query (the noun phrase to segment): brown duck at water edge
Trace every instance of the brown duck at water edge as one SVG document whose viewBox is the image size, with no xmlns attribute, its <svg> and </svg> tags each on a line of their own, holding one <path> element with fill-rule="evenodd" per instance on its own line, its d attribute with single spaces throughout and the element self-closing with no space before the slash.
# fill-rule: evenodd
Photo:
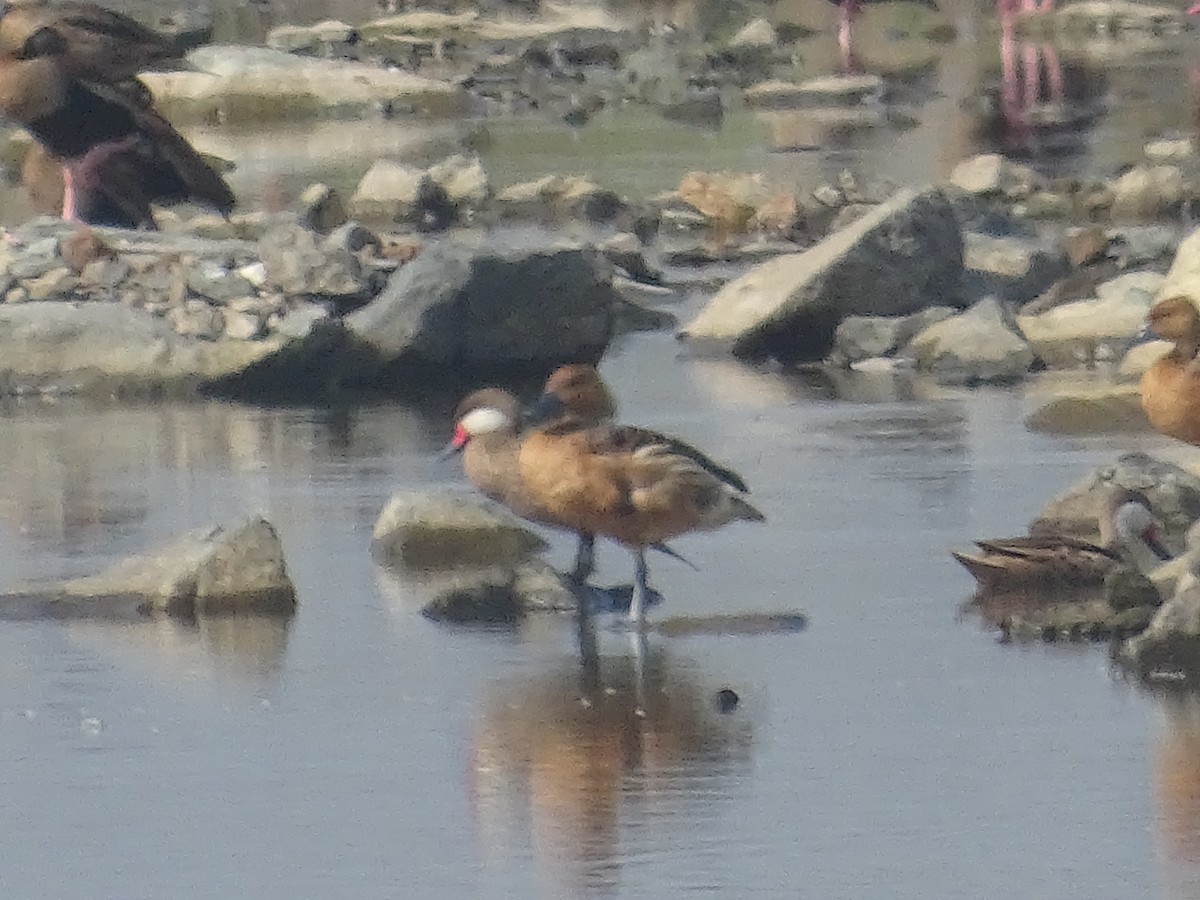
<svg viewBox="0 0 1200 900">
<path fill-rule="evenodd" d="M 553 389 L 545 392 L 529 414 L 536 427 L 522 442 L 519 457 L 519 472 L 536 504 L 578 531 L 607 537 L 627 547 L 635 557 L 634 592 L 628 616 L 641 632 L 645 626 L 645 609 L 651 597 L 644 550 L 688 532 L 715 529 L 734 520 L 763 521 L 763 515 L 741 496 L 746 487 L 741 478 L 683 441 L 647 429 L 617 425 L 583 426 Z"/>
<path fill-rule="evenodd" d="M 977 553 L 952 552 L 953 557 L 967 569 L 983 591 L 1030 590 L 1064 590 L 1101 586 L 1109 573 L 1128 560 L 1138 564 L 1147 557 L 1164 562 L 1172 557 L 1162 540 L 1160 527 L 1150 512 L 1148 499 L 1139 492 L 1113 488 L 1109 493 L 1100 520 L 1100 544 L 1095 544 L 1069 535 L 1036 535 L 976 541 Z"/>
<path fill-rule="evenodd" d="M 1162 339 L 1172 341 L 1175 345 L 1144 373 L 1140 383 L 1141 404 L 1152 426 L 1161 433 L 1192 444 L 1200 445 L 1200 318 L 1200 311 L 1187 297 L 1172 297 L 1156 303 L 1147 314 L 1146 320 L 1149 330 Z"/>
<path fill-rule="evenodd" d="M 536 504 L 520 476 L 518 465 L 523 417 L 519 401 L 509 392 L 495 387 L 472 392 L 460 402 L 454 413 L 454 433 L 443 453 L 462 452 L 464 472 L 471 483 L 486 496 L 503 504 L 519 516 L 547 526 L 575 530 Z M 561 390 L 575 415 L 588 424 L 596 424 L 611 417 L 615 407 L 610 394 L 596 370 L 591 365 L 570 365 L 556 370 L 547 381 L 547 387 Z M 594 568 L 594 535 L 578 532 L 579 541 L 571 578 L 582 583 Z M 680 558 L 669 547 L 655 546 L 659 551 Z"/>
<path fill-rule="evenodd" d="M 151 105 L 149 91 L 133 76 L 145 65 L 179 58 L 164 39 L 127 18 L 87 4 L 69 4 L 60 8 L 38 4 L 7 7 L 0 17 L 0 115 L 22 125 L 63 169 L 63 217 L 95 224 L 153 227 L 151 203 L 196 200 L 227 214 L 236 202 L 227 184 Z"/>
</svg>

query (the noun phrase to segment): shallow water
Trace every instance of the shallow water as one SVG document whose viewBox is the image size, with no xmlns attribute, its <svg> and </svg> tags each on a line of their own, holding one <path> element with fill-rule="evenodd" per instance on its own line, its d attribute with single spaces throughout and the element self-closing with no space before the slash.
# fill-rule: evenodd
<svg viewBox="0 0 1200 900">
<path fill-rule="evenodd" d="M 603 364 L 629 418 L 687 436 L 744 472 L 769 522 L 676 542 L 701 571 L 656 559 L 651 578 L 667 599 L 652 615 L 805 609 L 811 626 L 797 635 L 651 637 L 641 667 L 626 634 L 602 631 L 598 672 L 583 668 L 570 619 L 539 616 L 516 632 L 444 629 L 420 617 L 421 587 L 376 569 L 366 549 L 374 518 L 393 490 L 460 481 L 456 468 L 433 459 L 448 430 L 441 405 L 269 410 L 219 403 L 111 408 L 12 404 L 3 408 L 0 585 L 91 570 L 188 529 L 259 510 L 278 526 L 301 602 L 294 619 L 3 625 L 0 630 L 0 765 L 7 797 L 0 885 L 9 897 L 644 897 L 1127 897 L 1188 897 L 1200 879 L 1200 717 L 1182 702 L 1163 704 L 1110 674 L 1102 647 L 1002 646 L 975 621 L 957 613 L 970 584 L 945 551 L 973 536 L 1018 531 L 1049 496 L 1124 449 L 1169 449 L 1149 434 L 1067 441 L 1026 432 L 1019 392 L 963 392 L 756 372 L 725 361 L 679 358 L 669 335 L 627 337 Z M 628 581 L 627 555 L 602 547 L 599 581 Z M 718 713 L 712 695 L 727 686 L 742 698 L 732 714 Z M 566 564 L 570 542 L 554 539 L 554 558 Z"/>
</svg>

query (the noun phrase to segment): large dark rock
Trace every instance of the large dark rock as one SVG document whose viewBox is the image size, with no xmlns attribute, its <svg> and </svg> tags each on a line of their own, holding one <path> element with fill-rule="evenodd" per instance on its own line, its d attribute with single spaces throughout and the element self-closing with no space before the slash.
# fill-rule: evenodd
<svg viewBox="0 0 1200 900">
<path fill-rule="evenodd" d="M 543 365 L 566 361 L 598 361 L 613 334 L 615 310 L 620 299 L 612 285 L 612 266 L 593 249 L 581 247 L 532 250 L 469 248 L 453 242 L 431 248 L 394 274 L 386 288 L 374 301 L 345 319 L 348 329 L 373 353 L 384 368 L 402 364 L 486 368 L 517 365 Z"/>
<path fill-rule="evenodd" d="M 832 347 L 837 324 L 846 316 L 896 316 L 911 314 L 931 305 L 962 307 L 963 240 L 954 208 L 940 190 L 903 190 L 871 212 L 802 253 L 782 256 L 762 264 L 723 287 L 680 335 L 694 341 L 730 343 L 735 354 L 751 358 L 774 357 L 785 362 L 814 361 L 825 357 Z"/>
</svg>

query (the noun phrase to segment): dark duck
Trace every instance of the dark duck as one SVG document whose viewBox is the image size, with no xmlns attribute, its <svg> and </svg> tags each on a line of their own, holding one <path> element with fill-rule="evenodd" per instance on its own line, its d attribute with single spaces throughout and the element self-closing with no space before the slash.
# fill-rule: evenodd
<svg viewBox="0 0 1200 900">
<path fill-rule="evenodd" d="M 229 214 L 236 199 L 223 179 L 153 106 L 149 90 L 136 77 L 142 70 L 182 68 L 181 51 L 166 38 L 125 16 L 91 4 L 34 2 L 0 7 L 0 115 L 23 126 L 39 144 L 24 169 L 52 175 L 46 156 L 62 169 L 62 218 L 100 225 L 154 228 L 151 204 L 195 201 Z"/>
</svg>

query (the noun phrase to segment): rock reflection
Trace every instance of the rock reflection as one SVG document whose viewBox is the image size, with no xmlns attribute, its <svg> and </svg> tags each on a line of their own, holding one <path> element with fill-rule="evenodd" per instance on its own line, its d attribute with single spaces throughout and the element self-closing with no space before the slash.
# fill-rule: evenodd
<svg viewBox="0 0 1200 900">
<path fill-rule="evenodd" d="M 182 531 L 198 526 L 194 515 L 209 517 L 213 478 L 231 478 L 246 482 L 241 497 L 248 510 L 265 512 L 277 506 L 311 502 L 283 489 L 294 478 L 327 477 L 331 464 L 366 457 L 380 461 L 377 466 L 359 466 L 360 477 L 377 477 L 379 468 L 428 467 L 433 429 L 422 411 L 394 405 L 364 409 L 266 409 L 215 402 L 114 407 L 71 401 L 60 404 L 11 405 L 0 411 L 7 427 L 0 429 L 0 454 L 20 477 L 8 479 L 0 496 L 0 520 L 6 524 L 15 558 L 21 545 L 30 546 L 40 558 L 53 553 L 61 566 L 96 568 L 88 553 L 119 555 L 131 546 L 144 546 L 147 529 Z M 314 511 L 288 509 L 281 517 L 313 515 Z M 171 505 L 154 502 L 165 492 L 175 499 Z M 34 575 L 62 576 L 62 570 Z"/>
<path fill-rule="evenodd" d="M 551 896 L 614 894 L 622 863 L 632 852 L 624 842 L 624 832 L 650 816 L 659 828 L 678 829 L 678 841 L 686 841 L 698 818 L 709 818 L 731 781 L 750 766 L 752 731 L 740 711 L 723 716 L 711 694 L 659 647 L 644 647 L 627 656 L 602 657 L 590 651 L 585 640 L 584 665 L 564 665 L 534 676 L 524 675 L 497 683 L 486 699 L 472 749 L 473 790 L 471 800 L 487 855 L 500 859 L 513 839 L 514 824 L 527 834 L 544 878 L 552 881 Z"/>
<path fill-rule="evenodd" d="M 272 681 L 280 667 L 286 651 L 293 614 L 255 614 L 207 616 L 191 620 L 164 617 L 129 623 L 82 620 L 72 622 L 65 628 L 73 641 L 131 657 L 130 665 L 137 666 L 149 662 L 168 676 L 186 678 L 231 676 L 256 682 Z"/>
</svg>

